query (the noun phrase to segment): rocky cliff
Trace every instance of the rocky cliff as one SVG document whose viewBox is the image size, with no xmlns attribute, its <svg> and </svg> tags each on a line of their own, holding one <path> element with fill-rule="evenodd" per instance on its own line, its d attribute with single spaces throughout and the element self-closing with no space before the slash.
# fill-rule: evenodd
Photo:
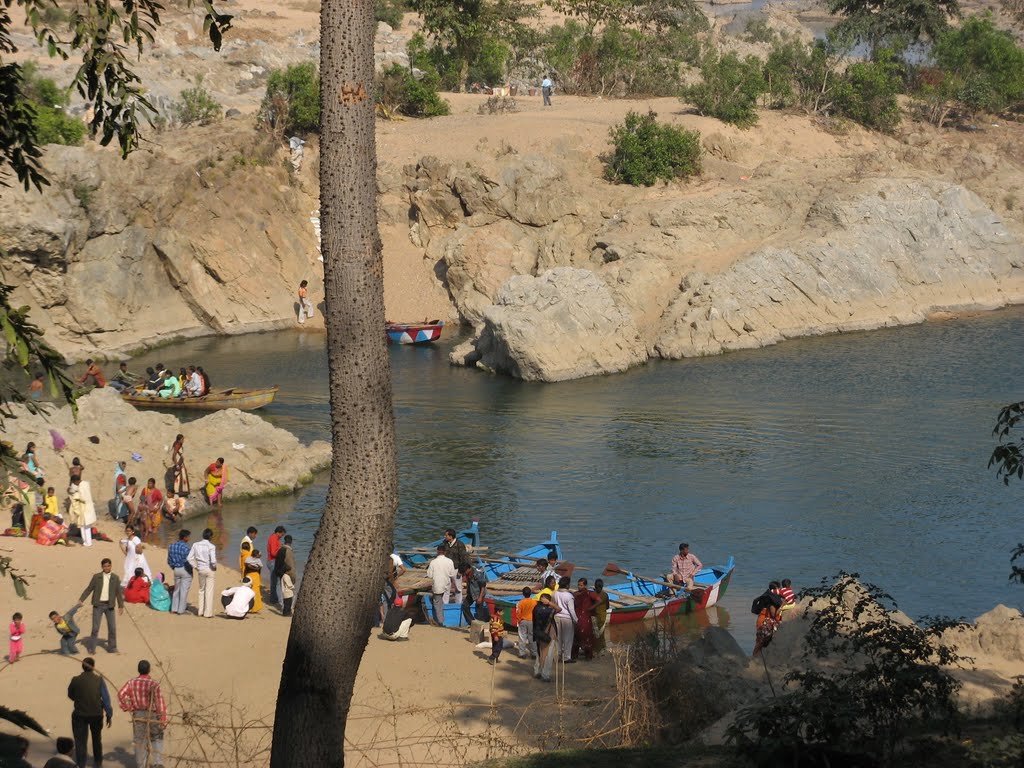
<svg viewBox="0 0 1024 768">
<path fill-rule="evenodd" d="M 1024 301 L 1024 247 L 1021 232 L 966 187 L 941 179 L 885 176 L 792 184 L 785 170 L 764 168 L 760 180 L 699 195 L 685 189 L 655 196 L 597 188 L 581 193 L 581 180 L 567 163 L 526 155 L 489 174 L 427 158 L 407 171 L 409 196 L 416 219 L 413 234 L 446 269 L 448 287 L 462 316 L 477 328 L 473 339 L 453 352 L 451 361 L 536 380 L 552 381 L 618 371 L 652 357 L 679 358 L 768 345 L 793 337 L 921 322 L 934 312 L 986 309 Z M 721 155 L 724 138 L 706 137 L 705 148 Z"/>
<path fill-rule="evenodd" d="M 305 179 L 288 172 L 276 147 L 266 144 L 252 129 L 232 124 L 232 131 L 214 127 L 173 135 L 162 145 L 136 152 L 123 162 L 115 152 L 90 145 L 79 148 L 49 146 L 45 159 L 51 184 L 41 192 L 9 188 L 0 192 L 0 245 L 5 252 L 2 263 L 4 280 L 16 286 L 14 301 L 32 306 L 32 318 L 43 328 L 50 343 L 73 360 L 90 355 L 109 356 L 176 337 L 236 333 L 294 325 L 297 282 L 309 279 L 313 296 L 322 295 L 322 269 L 309 213 L 319 207 L 317 197 L 308 193 Z"/>
</svg>

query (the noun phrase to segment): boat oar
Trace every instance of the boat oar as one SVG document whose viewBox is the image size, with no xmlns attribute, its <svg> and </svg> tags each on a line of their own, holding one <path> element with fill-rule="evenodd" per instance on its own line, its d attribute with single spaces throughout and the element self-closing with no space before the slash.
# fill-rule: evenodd
<svg viewBox="0 0 1024 768">
<path fill-rule="evenodd" d="M 602 576 L 623 575 L 632 580 L 641 580 L 660 585 L 675 590 L 683 589 L 685 585 L 672 584 L 672 583 L 635 574 L 629 571 L 622 569 L 613 563 L 608 563 L 602 572 Z M 701 590 L 708 588 L 703 586 L 699 586 L 695 584 L 692 591 Z"/>
</svg>

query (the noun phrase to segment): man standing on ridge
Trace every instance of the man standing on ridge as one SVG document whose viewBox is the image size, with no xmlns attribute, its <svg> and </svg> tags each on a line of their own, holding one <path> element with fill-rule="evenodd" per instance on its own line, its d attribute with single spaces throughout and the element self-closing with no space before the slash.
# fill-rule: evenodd
<svg viewBox="0 0 1024 768">
<path fill-rule="evenodd" d="M 127 681 L 118 692 L 118 701 L 122 711 L 131 712 L 133 724 L 133 740 L 136 768 L 162 768 L 164 731 L 167 723 L 167 708 L 158 682 L 149 676 L 151 664 L 146 660 L 140 660 L 137 667 L 138 676 Z"/>
</svg>

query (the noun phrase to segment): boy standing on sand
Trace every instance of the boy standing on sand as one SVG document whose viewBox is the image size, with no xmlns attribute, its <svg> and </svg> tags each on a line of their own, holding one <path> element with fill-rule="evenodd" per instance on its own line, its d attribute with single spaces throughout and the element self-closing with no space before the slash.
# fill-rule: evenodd
<svg viewBox="0 0 1024 768">
<path fill-rule="evenodd" d="M 522 592 L 523 598 L 517 602 L 515 609 L 518 627 L 519 647 L 519 654 L 521 658 L 536 657 L 536 649 L 533 634 L 533 611 L 538 601 L 532 597 L 532 590 L 525 586 Z"/>
</svg>

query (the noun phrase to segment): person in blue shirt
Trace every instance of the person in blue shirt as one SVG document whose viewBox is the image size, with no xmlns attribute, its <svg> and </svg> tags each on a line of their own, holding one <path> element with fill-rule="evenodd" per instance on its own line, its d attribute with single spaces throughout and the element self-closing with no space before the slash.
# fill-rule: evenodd
<svg viewBox="0 0 1024 768">
<path fill-rule="evenodd" d="M 178 533 L 178 540 L 170 545 L 167 559 L 168 565 L 173 571 L 175 580 L 172 594 L 171 607 L 171 612 L 184 615 L 187 611 L 187 600 L 193 577 L 193 568 L 188 562 L 188 557 L 191 546 L 189 542 L 190 538 L 190 531 L 183 529 Z"/>
</svg>

